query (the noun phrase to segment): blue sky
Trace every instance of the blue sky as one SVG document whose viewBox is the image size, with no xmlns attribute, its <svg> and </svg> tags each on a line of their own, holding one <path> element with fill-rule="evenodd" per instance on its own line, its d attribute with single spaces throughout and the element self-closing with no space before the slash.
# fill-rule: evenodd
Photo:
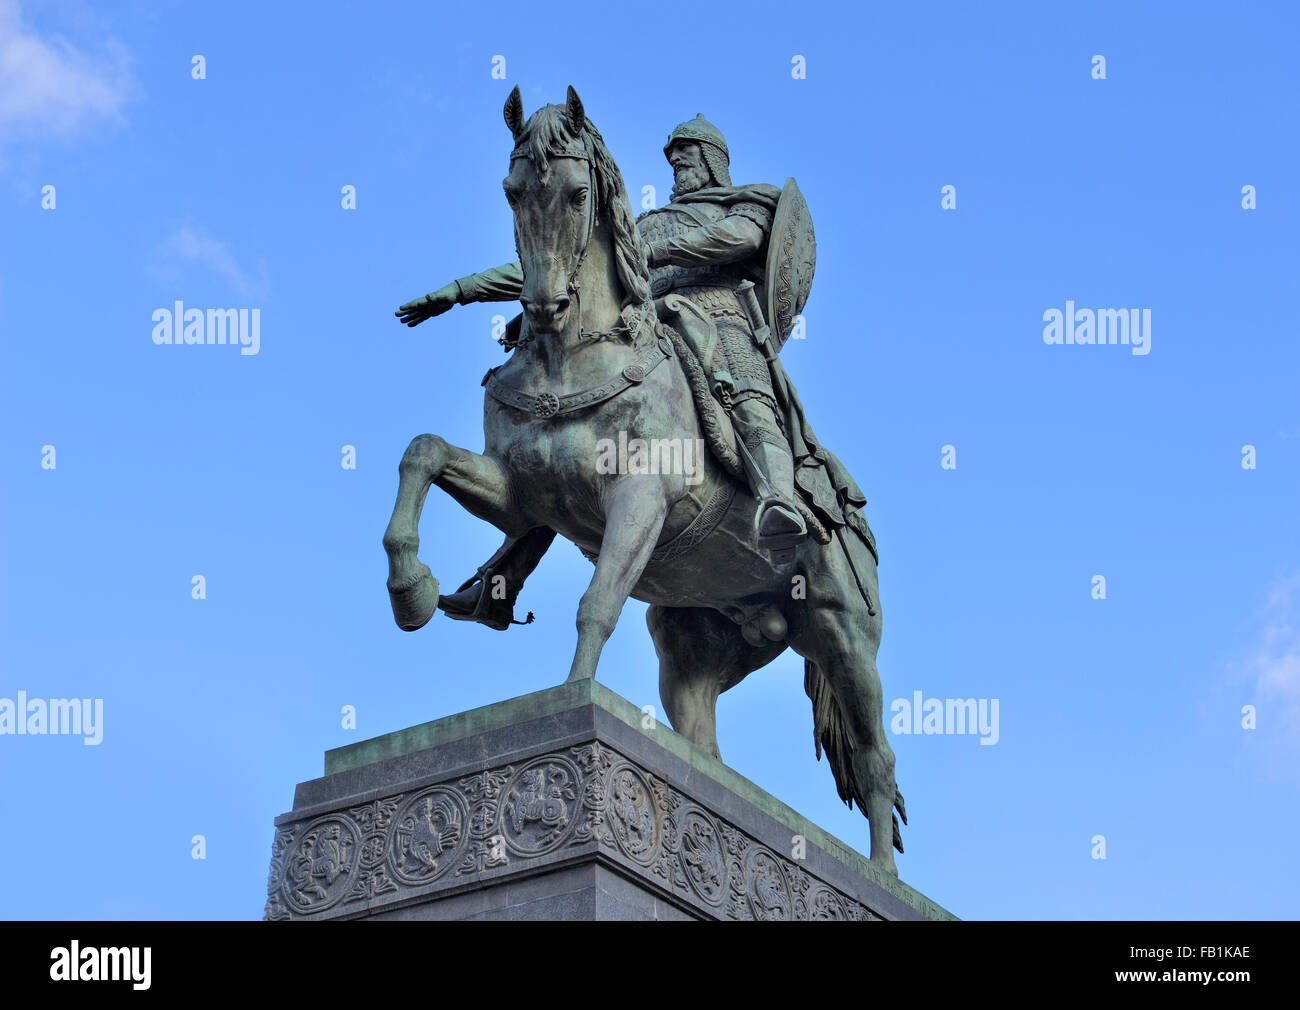
<svg viewBox="0 0 1300 1010">
<path fill-rule="evenodd" d="M 574 84 L 636 194 L 672 186 L 660 148 L 673 125 L 701 111 L 727 133 L 736 183 L 798 180 L 816 220 L 819 258 L 803 339 L 782 354 L 818 433 L 856 475 L 881 549 L 884 698 L 998 699 L 999 737 L 891 734 L 909 814 L 902 878 L 966 918 L 1295 918 L 1300 896 L 1293 855 L 1300 824 L 1300 362 L 1293 316 L 1297 275 L 1297 14 L 1290 4 L 749 5 L 747 13 L 689 5 L 474 6 L 0 3 L 0 333 L 4 336 L 0 697 L 103 698 L 104 740 L 0 735 L 0 864 L 15 868 L 0 896 L 3 918 L 260 918 L 274 816 L 290 808 L 294 783 L 321 774 L 323 750 L 559 683 L 572 659 L 574 610 L 592 569 L 573 546 L 558 541 L 524 590 L 538 623 L 500 634 L 440 617 L 412 636 L 392 624 L 381 543 L 406 442 L 425 430 L 480 449 L 483 370 L 500 361 L 488 305 L 463 308 L 409 331 L 392 318 L 395 306 L 454 278 L 514 258 L 509 212 L 500 190 L 510 147 L 500 108 L 516 83 L 529 113 Z M 867 822 L 838 802 L 828 766 L 815 760 L 801 661 L 788 653 L 719 701 L 719 741 L 726 763 L 858 849 L 867 848 Z M 261 349 L 155 346 L 151 313 L 179 299 L 191 306 L 259 308 Z M 434 490 L 424 512 L 422 557 L 454 588 L 494 550 L 501 537 Z M 1044 343 L 1044 312 L 1076 307 L 1150 309 L 1152 350 Z M 638 705 L 657 705 L 657 665 L 640 604 L 630 603 L 603 656 L 598 679 Z M 357 707 L 358 729 L 341 728 L 341 706 Z M 193 835 L 206 836 L 207 859 L 190 858 Z M 356 210 L 341 208 L 342 186 L 356 186 Z M 356 446 L 356 470 L 340 466 L 342 446 Z"/>
</svg>

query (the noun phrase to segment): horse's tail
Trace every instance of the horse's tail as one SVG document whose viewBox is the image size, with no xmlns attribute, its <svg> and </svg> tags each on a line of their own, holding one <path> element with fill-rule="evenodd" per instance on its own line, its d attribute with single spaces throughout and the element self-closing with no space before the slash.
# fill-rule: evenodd
<svg viewBox="0 0 1300 1010">
<path fill-rule="evenodd" d="M 829 682 L 812 660 L 806 660 L 804 687 L 813 704 L 815 743 L 818 761 L 825 750 L 840 797 L 851 809 L 855 800 L 864 814 L 870 809 L 864 798 L 868 795 L 867 784 L 860 780 L 853 757 L 855 743 L 847 728 L 843 714 Z M 903 797 L 896 787 L 893 805 L 897 812 L 893 817 L 893 846 L 902 854 L 903 848 L 899 816 L 906 825 L 907 819 Z"/>
</svg>

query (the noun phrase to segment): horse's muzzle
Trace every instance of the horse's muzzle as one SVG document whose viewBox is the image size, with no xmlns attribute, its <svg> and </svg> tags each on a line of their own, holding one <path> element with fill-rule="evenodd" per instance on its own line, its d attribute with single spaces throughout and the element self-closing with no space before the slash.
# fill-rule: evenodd
<svg viewBox="0 0 1300 1010">
<path fill-rule="evenodd" d="M 554 334 L 564 327 L 570 305 L 569 295 L 561 294 L 550 299 L 532 300 L 525 298 L 520 299 L 532 331 L 545 334 Z"/>
</svg>

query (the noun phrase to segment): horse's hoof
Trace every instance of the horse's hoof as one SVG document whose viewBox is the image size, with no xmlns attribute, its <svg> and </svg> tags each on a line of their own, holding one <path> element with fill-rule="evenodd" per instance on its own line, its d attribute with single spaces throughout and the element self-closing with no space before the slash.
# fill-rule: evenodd
<svg viewBox="0 0 1300 1010">
<path fill-rule="evenodd" d="M 419 630 L 428 622 L 436 610 L 439 597 L 439 584 L 425 564 L 419 563 L 419 570 L 398 583 L 389 578 L 388 589 L 395 621 L 402 630 L 409 632 Z"/>
</svg>

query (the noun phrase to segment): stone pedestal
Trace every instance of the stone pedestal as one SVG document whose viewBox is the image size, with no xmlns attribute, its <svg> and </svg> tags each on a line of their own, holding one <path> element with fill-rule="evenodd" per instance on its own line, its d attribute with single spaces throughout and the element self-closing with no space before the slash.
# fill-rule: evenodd
<svg viewBox="0 0 1300 1010">
<path fill-rule="evenodd" d="M 556 687 L 327 752 L 324 777 L 298 784 L 292 811 L 277 818 L 268 884 L 267 919 L 553 920 L 728 919 L 952 919 L 946 910 L 890 875 L 880 873 L 863 857 L 663 725 L 643 728 L 643 712 L 594 681 Z"/>
</svg>

